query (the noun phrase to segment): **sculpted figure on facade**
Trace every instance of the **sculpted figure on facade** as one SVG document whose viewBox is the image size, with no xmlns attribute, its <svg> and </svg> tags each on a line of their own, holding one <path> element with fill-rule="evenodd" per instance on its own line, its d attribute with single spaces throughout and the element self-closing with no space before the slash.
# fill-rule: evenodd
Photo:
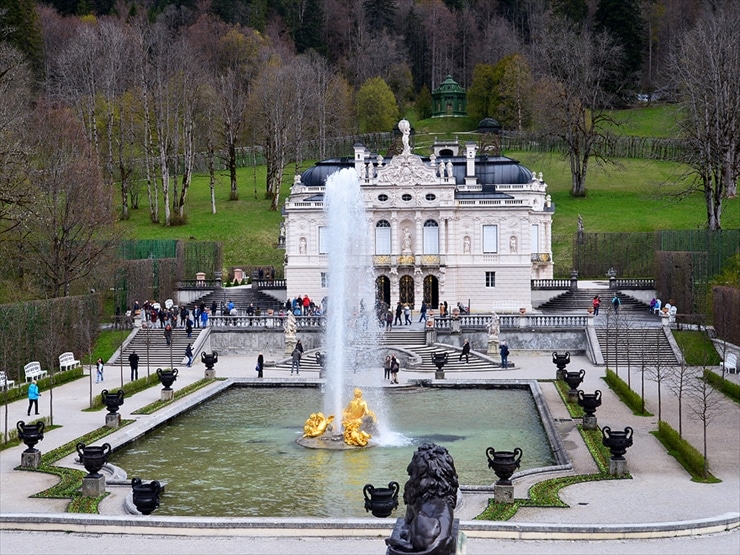
<svg viewBox="0 0 740 555">
<path fill-rule="evenodd" d="M 410 155 L 410 146 L 409 142 L 410 130 L 410 123 L 405 119 L 401 119 L 398 124 L 399 129 L 402 133 L 402 137 L 403 149 L 402 155 L 406 156 Z"/>
<path fill-rule="evenodd" d="M 470 254 L 471 250 L 471 241 L 470 237 L 466 235 L 464 238 L 463 243 L 463 253 L 466 254 Z"/>
<path fill-rule="evenodd" d="M 411 253 L 411 235 L 410 231 L 408 227 L 403 227 L 402 253 L 404 254 Z"/>
<path fill-rule="evenodd" d="M 306 254 L 307 248 L 307 242 L 305 237 L 301 237 L 299 241 L 299 254 L 304 255 Z"/>
</svg>

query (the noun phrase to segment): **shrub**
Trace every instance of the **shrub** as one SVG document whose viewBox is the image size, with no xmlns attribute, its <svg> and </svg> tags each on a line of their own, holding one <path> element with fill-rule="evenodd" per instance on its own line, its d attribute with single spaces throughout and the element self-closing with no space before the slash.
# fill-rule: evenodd
<svg viewBox="0 0 740 555">
<path fill-rule="evenodd" d="M 608 368 L 604 379 L 608 386 L 615 392 L 622 402 L 626 404 L 633 412 L 635 415 L 646 416 L 653 416 L 648 411 L 643 409 L 643 401 L 641 397 L 630 388 L 631 387 Z"/>
<path fill-rule="evenodd" d="M 705 459 L 700 452 L 678 434 L 679 433 L 667 423 L 661 420 L 658 424 L 658 430 L 653 433 L 685 469 L 695 478 L 704 478 Z"/>
<path fill-rule="evenodd" d="M 709 370 L 704 370 L 703 376 L 714 388 L 720 391 L 736 402 L 740 402 L 740 385 L 736 384 Z"/>
</svg>

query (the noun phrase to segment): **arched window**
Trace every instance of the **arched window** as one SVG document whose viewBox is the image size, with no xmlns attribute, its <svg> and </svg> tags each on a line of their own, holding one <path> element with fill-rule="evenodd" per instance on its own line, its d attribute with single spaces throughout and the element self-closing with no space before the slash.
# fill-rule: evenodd
<svg viewBox="0 0 740 555">
<path fill-rule="evenodd" d="M 375 255 L 391 255 L 391 227 L 389 222 L 385 220 L 381 220 L 376 223 L 375 236 Z"/>
<path fill-rule="evenodd" d="M 439 254 L 439 227 L 437 222 L 433 220 L 427 220 L 423 226 L 423 253 L 429 255 L 435 255 Z"/>
</svg>

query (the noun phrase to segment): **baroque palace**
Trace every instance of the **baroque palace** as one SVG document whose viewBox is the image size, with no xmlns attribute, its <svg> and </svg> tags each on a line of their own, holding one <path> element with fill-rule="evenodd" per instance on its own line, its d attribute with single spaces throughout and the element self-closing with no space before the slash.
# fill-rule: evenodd
<svg viewBox="0 0 740 555">
<path fill-rule="evenodd" d="M 409 122 L 403 120 L 398 124 L 403 136 L 403 152 L 387 159 L 358 144 L 354 146 L 354 158 L 331 159 L 320 162 L 296 178 L 284 207 L 285 273 L 288 298 L 306 295 L 317 300 L 326 296 L 328 280 L 326 226 L 323 202 L 327 176 L 344 168 L 354 168 L 359 179 L 368 218 L 357 225 L 366 225 L 374 241 L 373 266 L 377 299 L 393 306 L 398 301 L 418 310 L 422 299 L 433 309 L 446 301 L 451 309 L 459 303 L 477 312 L 513 312 L 523 308 L 531 310 L 531 279 L 553 279 L 551 228 L 554 209 L 543 178 L 506 156 L 481 154 L 477 143 L 436 142 L 429 157 L 412 154 L 409 145 Z"/>
</svg>

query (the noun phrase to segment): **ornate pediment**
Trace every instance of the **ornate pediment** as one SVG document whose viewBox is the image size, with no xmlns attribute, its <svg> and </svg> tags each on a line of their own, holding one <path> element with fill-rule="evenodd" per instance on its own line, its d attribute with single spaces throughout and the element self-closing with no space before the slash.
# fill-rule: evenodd
<svg viewBox="0 0 740 555">
<path fill-rule="evenodd" d="M 412 186 L 422 184 L 436 183 L 437 179 L 435 169 L 424 163 L 420 156 L 410 154 L 406 155 L 402 154 L 393 157 L 387 165 L 377 168 L 377 184 L 387 184 L 399 186 Z"/>
</svg>

